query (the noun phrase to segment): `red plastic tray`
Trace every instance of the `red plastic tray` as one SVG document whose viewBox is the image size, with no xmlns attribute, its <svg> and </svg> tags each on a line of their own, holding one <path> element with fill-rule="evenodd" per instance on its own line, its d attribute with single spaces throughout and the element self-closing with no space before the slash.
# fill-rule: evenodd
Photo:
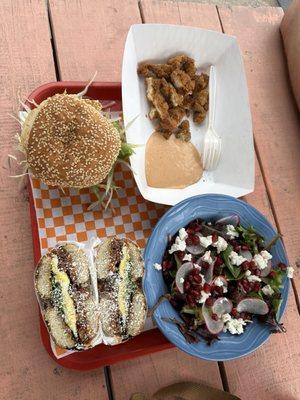
<svg viewBox="0 0 300 400">
<path fill-rule="evenodd" d="M 92 349 L 82 352 L 77 352 L 60 359 L 56 359 L 51 349 L 49 334 L 40 314 L 40 330 L 42 342 L 49 355 L 60 365 L 67 368 L 84 371 L 93 369 L 155 352 L 165 350 L 174 346 L 162 335 L 158 329 L 154 329 L 143 333 L 131 340 L 120 345 L 114 346 L 99 345 Z M 85 86 L 86 82 L 75 82 L 66 81 L 62 82 L 55 82 L 46 84 L 39 87 L 32 92 L 28 98 L 30 100 L 35 100 L 38 104 L 50 96 L 67 91 L 67 93 L 79 93 Z M 110 109 L 118 111 L 122 109 L 121 94 L 121 83 L 103 83 L 95 82 L 89 89 L 87 95 L 93 99 L 104 100 L 113 100 L 117 103 Z M 30 210 L 33 240 L 34 258 L 35 264 L 37 264 L 41 256 L 37 221 L 33 197 L 30 184 L 29 189 Z"/>
</svg>

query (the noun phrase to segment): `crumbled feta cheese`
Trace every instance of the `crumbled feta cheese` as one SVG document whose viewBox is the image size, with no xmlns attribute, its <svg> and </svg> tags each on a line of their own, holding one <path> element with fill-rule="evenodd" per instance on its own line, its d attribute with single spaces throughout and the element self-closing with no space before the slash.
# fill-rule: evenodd
<svg viewBox="0 0 300 400">
<path fill-rule="evenodd" d="M 206 251 L 204 255 L 201 258 L 201 260 L 210 264 L 213 262 L 211 255 L 211 251 Z"/>
<path fill-rule="evenodd" d="M 217 248 L 217 252 L 218 254 L 223 251 L 226 250 L 226 249 L 228 245 L 227 241 L 223 238 L 224 237 L 219 236 L 217 241 L 213 243 L 212 242 L 212 246 Z"/>
<path fill-rule="evenodd" d="M 251 271 L 249 270 L 248 269 L 245 273 L 246 278 L 247 277 L 251 275 Z"/>
<path fill-rule="evenodd" d="M 270 285 L 267 285 L 262 288 L 262 292 L 267 296 L 272 296 L 274 293 L 274 291 Z"/>
<path fill-rule="evenodd" d="M 202 290 L 201 293 L 201 297 L 198 301 L 198 303 L 202 304 L 203 302 L 204 304 L 207 299 L 208 298 L 211 296 L 211 293 L 206 293 L 206 292 Z"/>
<path fill-rule="evenodd" d="M 223 332 L 227 332 L 228 331 L 232 334 L 242 334 L 244 331 L 243 326 L 247 325 L 246 324 L 246 322 L 241 318 L 236 319 L 232 318 L 229 318 L 225 324 L 223 330 Z"/>
<path fill-rule="evenodd" d="M 223 293 L 227 293 L 228 292 L 227 287 L 228 286 L 224 285 L 224 281 L 219 277 L 218 277 L 214 280 L 214 284 L 219 287 L 223 287 Z"/>
<path fill-rule="evenodd" d="M 226 228 L 227 232 L 226 232 L 230 239 L 234 239 L 235 237 L 239 237 L 239 233 L 238 233 L 233 225 L 230 224 L 226 226 Z"/>
<path fill-rule="evenodd" d="M 207 225 L 211 226 L 212 224 L 212 222 L 208 222 Z"/>
<path fill-rule="evenodd" d="M 179 236 L 177 236 L 175 240 L 175 243 L 172 245 L 170 250 L 169 251 L 170 255 L 171 254 L 177 251 L 184 251 L 186 248 L 186 244 L 185 240 L 181 240 Z"/>
<path fill-rule="evenodd" d="M 225 313 L 224 315 L 223 313 L 222 320 L 224 323 L 225 323 L 231 320 L 232 318 L 230 314 L 229 313 Z"/>
<path fill-rule="evenodd" d="M 184 283 L 184 278 L 181 277 L 179 280 L 180 283 Z"/>
<path fill-rule="evenodd" d="M 193 263 L 194 268 L 198 269 L 200 271 L 201 270 L 201 266 L 199 264 Z"/>
<path fill-rule="evenodd" d="M 289 278 L 293 278 L 294 268 L 289 266 L 288 268 L 287 266 L 287 277 Z"/>
<path fill-rule="evenodd" d="M 219 287 L 223 286 L 224 284 L 223 280 L 219 277 L 218 277 L 214 280 L 214 284 Z"/>
<path fill-rule="evenodd" d="M 261 280 L 258 276 L 254 275 L 251 275 L 251 272 L 250 275 L 247 276 L 247 280 L 250 282 L 261 282 Z"/>
<path fill-rule="evenodd" d="M 262 250 L 260 253 L 263 258 L 268 261 L 268 260 L 272 259 L 272 255 L 267 251 L 266 250 Z"/>
<path fill-rule="evenodd" d="M 232 264 L 238 266 L 239 266 L 245 261 L 247 261 L 247 259 L 242 256 L 238 255 L 235 251 L 231 251 L 230 255 L 229 253 L 229 257 L 230 259 Z"/>
<path fill-rule="evenodd" d="M 187 232 L 186 232 L 185 228 L 181 228 L 178 233 L 179 233 L 179 236 L 180 240 L 185 240 L 188 236 Z"/>
<path fill-rule="evenodd" d="M 156 270 L 160 271 L 162 268 L 161 264 L 157 263 L 154 263 L 153 265 Z"/>
<path fill-rule="evenodd" d="M 192 259 L 192 255 L 190 254 L 185 254 L 184 258 L 183 256 L 183 261 L 191 261 Z"/>
<path fill-rule="evenodd" d="M 211 235 L 206 237 L 202 236 L 199 238 L 201 246 L 205 247 L 206 248 L 212 244 L 212 237 Z"/>
</svg>

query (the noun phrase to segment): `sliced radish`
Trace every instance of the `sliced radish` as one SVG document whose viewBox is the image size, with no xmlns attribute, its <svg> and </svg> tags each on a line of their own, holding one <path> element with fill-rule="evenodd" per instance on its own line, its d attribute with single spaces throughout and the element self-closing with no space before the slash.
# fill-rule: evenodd
<svg viewBox="0 0 300 400">
<path fill-rule="evenodd" d="M 211 307 L 208 307 L 204 304 L 202 308 L 202 314 L 207 328 L 212 334 L 216 334 L 220 333 L 223 329 L 224 325 L 223 321 L 221 319 L 216 321 L 211 318 L 211 315 L 212 311 Z"/>
<path fill-rule="evenodd" d="M 194 255 L 198 255 L 204 252 L 206 249 L 199 243 L 200 244 L 192 245 L 188 245 L 186 246 L 186 250 L 190 253 Z M 195 234 L 199 237 L 199 238 L 203 236 L 202 234 L 198 233 Z"/>
<path fill-rule="evenodd" d="M 176 285 L 178 289 L 181 293 L 184 293 L 183 283 L 182 279 L 184 280 L 187 274 L 193 270 L 194 268 L 193 264 L 192 262 L 188 262 L 183 264 L 182 264 L 180 268 L 178 270 L 175 277 Z"/>
<path fill-rule="evenodd" d="M 225 297 L 221 297 L 223 298 L 218 298 L 214 303 L 212 307 L 212 312 L 218 315 L 218 317 L 220 317 L 224 314 L 232 312 L 231 311 L 233 306 L 231 301 Z"/>
<path fill-rule="evenodd" d="M 224 217 L 218 220 L 217 220 L 215 224 L 222 225 L 233 225 L 235 227 L 240 223 L 240 219 L 238 215 L 232 215 L 230 216 Z"/>
<path fill-rule="evenodd" d="M 213 265 L 213 262 L 212 264 L 208 265 L 210 266 L 205 270 L 203 267 L 201 271 L 203 274 L 205 281 L 206 282 L 210 284 L 212 282 L 213 278 L 214 263 Z M 201 260 L 197 261 L 200 262 L 200 261 Z"/>
<path fill-rule="evenodd" d="M 245 258 L 249 261 L 251 261 L 253 257 L 250 251 L 248 250 L 242 250 L 241 252 L 240 250 L 240 255 Z"/>
<path fill-rule="evenodd" d="M 226 277 L 221 275 L 219 276 L 218 276 L 213 279 L 213 283 L 215 283 L 216 280 L 219 279 L 221 280 L 223 284 L 222 287 L 228 289 L 228 282 L 226 278 L 224 278 Z M 218 286 L 220 285 L 215 285 Z M 226 294 L 226 291 L 225 292 Z"/>
<path fill-rule="evenodd" d="M 237 307 L 237 311 L 240 312 L 246 312 L 259 315 L 264 315 L 268 313 L 269 311 L 268 304 L 267 306 L 266 302 L 261 299 L 255 298 L 245 298 L 238 303 Z"/>
<path fill-rule="evenodd" d="M 261 270 L 261 277 L 266 277 L 270 272 L 272 268 L 272 264 L 270 259 L 267 264 L 267 267 Z"/>
</svg>

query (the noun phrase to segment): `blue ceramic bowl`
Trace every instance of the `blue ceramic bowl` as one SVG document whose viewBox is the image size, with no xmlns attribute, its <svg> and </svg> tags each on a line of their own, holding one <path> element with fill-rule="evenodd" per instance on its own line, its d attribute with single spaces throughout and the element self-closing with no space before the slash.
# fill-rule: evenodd
<svg viewBox="0 0 300 400">
<path fill-rule="evenodd" d="M 199 218 L 209 221 L 218 218 L 235 214 L 239 215 L 242 225 L 247 227 L 251 225 L 268 241 L 277 233 L 265 217 L 252 206 L 242 201 L 229 196 L 214 194 L 208 194 L 192 197 L 181 202 L 169 209 L 156 225 L 148 241 L 144 254 L 146 270 L 144 286 L 149 308 L 153 307 L 161 295 L 167 293 L 167 288 L 163 279 L 162 272 L 154 269 L 153 264 L 162 262 L 162 258 L 167 245 L 167 235 L 174 235 L 180 228 L 185 226 L 194 219 Z M 175 325 L 164 321 L 160 317 L 174 318 L 178 319 L 179 315 L 168 301 L 163 301 L 155 311 L 154 318 L 159 328 L 170 342 L 188 354 L 207 360 L 217 361 L 232 360 L 249 354 L 265 343 L 270 336 L 270 328 L 256 321 L 248 325 L 243 335 L 232 335 L 224 332 L 219 335 L 221 340 L 215 342 L 210 346 L 203 341 L 196 344 L 188 344 Z M 278 240 L 271 252 L 273 256 L 272 262 L 276 263 L 281 262 L 288 263 L 285 251 L 281 240 Z M 289 278 L 284 278 L 283 299 L 279 313 L 281 319 L 286 306 L 289 288 Z"/>
</svg>

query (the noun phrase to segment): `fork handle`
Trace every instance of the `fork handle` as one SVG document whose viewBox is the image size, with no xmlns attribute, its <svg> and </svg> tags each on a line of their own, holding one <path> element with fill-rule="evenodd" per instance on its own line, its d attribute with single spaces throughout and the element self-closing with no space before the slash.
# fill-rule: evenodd
<svg viewBox="0 0 300 400">
<path fill-rule="evenodd" d="M 216 96 L 216 70 L 215 66 L 212 65 L 210 68 L 209 81 L 209 119 L 208 124 L 209 122 L 209 128 L 212 128 L 214 123 L 215 110 Z"/>
</svg>

